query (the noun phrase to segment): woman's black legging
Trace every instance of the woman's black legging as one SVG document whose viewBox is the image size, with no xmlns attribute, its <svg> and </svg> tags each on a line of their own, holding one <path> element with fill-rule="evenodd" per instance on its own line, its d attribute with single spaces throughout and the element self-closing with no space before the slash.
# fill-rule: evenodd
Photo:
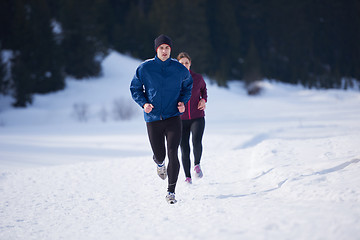
<svg viewBox="0 0 360 240">
<path fill-rule="evenodd" d="M 190 146 L 189 142 L 190 136 L 190 132 L 192 135 L 192 139 L 194 159 L 194 165 L 200 164 L 202 153 L 202 139 L 204 131 L 205 125 L 205 121 L 204 117 L 195 119 L 187 120 L 182 120 L 182 133 L 181 144 L 182 162 L 186 178 L 187 177 L 191 178 L 190 167 L 191 169 L 190 154 Z"/>
<path fill-rule="evenodd" d="M 147 127 L 148 135 L 154 156 L 154 160 L 157 164 L 161 164 L 165 159 L 167 148 L 168 157 L 169 161 L 167 169 L 168 179 L 168 192 L 174 193 L 179 172 L 180 166 L 178 155 L 178 150 L 181 138 L 181 131 L 182 125 L 181 118 L 178 116 L 164 120 L 146 123 Z M 165 138 L 166 140 L 166 149 L 165 146 Z"/>
</svg>

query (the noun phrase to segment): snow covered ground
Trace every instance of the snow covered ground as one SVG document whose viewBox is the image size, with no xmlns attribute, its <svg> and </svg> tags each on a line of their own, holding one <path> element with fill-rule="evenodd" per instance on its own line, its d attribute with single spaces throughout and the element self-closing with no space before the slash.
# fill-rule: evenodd
<svg viewBox="0 0 360 240">
<path fill-rule="evenodd" d="M 204 174 L 203 179 L 193 179 L 193 185 L 184 184 L 184 172 L 181 168 L 176 194 L 179 203 L 168 205 L 165 200 L 167 181 L 162 181 L 156 173 L 141 111 L 131 100 L 129 92 L 129 83 L 139 62 L 114 52 L 103 62 L 104 74 L 102 78 L 83 81 L 68 80 L 66 90 L 57 93 L 35 96 L 33 105 L 25 109 L 13 109 L 9 107 L 10 98 L 0 97 L 0 240 L 22 239 L 188 239 L 360 239 L 360 92 L 335 90 L 324 91 L 304 89 L 300 87 L 268 82 L 263 83 L 264 93 L 257 97 L 248 97 L 238 82 L 231 83 L 228 89 L 215 87 L 207 79 L 209 100 L 206 112 L 206 125 L 202 166 Z M 126 107 L 127 111 L 133 114 L 132 120 L 115 120 L 122 117 L 118 105 Z"/>
</svg>

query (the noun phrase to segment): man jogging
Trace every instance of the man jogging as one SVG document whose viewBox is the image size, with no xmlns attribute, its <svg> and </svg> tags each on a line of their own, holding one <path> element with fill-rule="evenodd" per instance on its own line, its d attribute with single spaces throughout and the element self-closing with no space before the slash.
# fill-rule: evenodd
<svg viewBox="0 0 360 240">
<path fill-rule="evenodd" d="M 140 105 L 144 110 L 144 118 L 146 122 L 147 130 L 150 143 L 153 153 L 153 159 L 157 165 L 157 173 L 164 181 L 168 176 L 168 186 L 166 200 L 171 204 L 176 203 L 175 194 L 175 189 L 179 173 L 180 166 L 178 156 L 178 150 L 181 138 L 181 128 L 182 128 L 180 116 L 185 110 L 185 104 L 190 100 L 193 81 L 189 71 L 180 63 L 177 60 L 170 58 L 172 46 L 172 41 L 167 35 L 161 35 L 154 40 L 156 55 L 154 58 L 147 60 L 138 67 L 134 76 L 131 82 L 130 89 L 134 101 Z M 165 159 L 166 151 L 168 155 L 168 164 L 166 169 Z"/>
</svg>

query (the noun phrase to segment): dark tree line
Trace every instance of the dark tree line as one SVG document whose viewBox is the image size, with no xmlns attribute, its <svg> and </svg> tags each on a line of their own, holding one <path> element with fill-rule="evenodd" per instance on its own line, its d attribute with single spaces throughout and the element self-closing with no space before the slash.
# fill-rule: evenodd
<svg viewBox="0 0 360 240">
<path fill-rule="evenodd" d="M 193 57 L 193 69 L 214 78 L 219 85 L 225 85 L 228 79 L 239 79 L 249 83 L 264 78 L 268 78 L 295 84 L 299 83 L 310 88 L 346 88 L 354 81 L 350 79 L 360 80 L 360 0 L 270 0 L 252 0 L 240 1 L 232 0 L 50 0 L 2 0 L 0 4 L 0 47 L 2 58 L 0 65 L 0 91 L 5 94 L 13 94 L 16 100 L 14 106 L 25 106 L 31 102 L 33 93 L 45 93 L 65 88 L 65 76 L 71 76 L 77 79 L 99 76 L 101 72 L 101 62 L 111 48 L 141 59 L 146 59 L 154 56 L 153 39 L 161 33 L 171 36 L 174 41 L 173 57 L 181 51 L 186 51 Z"/>
</svg>

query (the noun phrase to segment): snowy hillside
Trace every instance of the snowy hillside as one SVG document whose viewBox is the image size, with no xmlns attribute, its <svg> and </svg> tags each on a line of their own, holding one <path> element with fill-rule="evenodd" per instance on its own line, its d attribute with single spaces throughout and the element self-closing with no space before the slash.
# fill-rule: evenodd
<svg viewBox="0 0 360 240">
<path fill-rule="evenodd" d="M 0 96 L 0 239 L 72 239 L 76 240 L 103 239 L 250 239 L 360 239 L 360 91 L 329 90 L 325 91 L 304 89 L 300 87 L 268 82 L 263 83 L 264 93 L 257 97 L 248 97 L 239 82 L 231 83 L 228 89 L 215 87 L 207 79 L 209 100 L 206 111 L 206 124 L 202 165 L 204 175 L 203 179 L 193 179 L 193 185 L 184 184 L 184 174 L 181 168 L 176 192 L 178 204 L 168 205 L 165 200 L 167 181 L 163 181 L 157 176 L 141 110 L 130 98 L 129 85 L 136 68 L 140 62 L 113 52 L 103 63 L 104 72 L 102 78 L 83 81 L 68 79 L 66 90 L 57 93 L 35 96 L 33 105 L 25 109 L 13 109 L 9 107 L 11 99 Z M 123 119 L 129 112 L 132 118 L 128 120 Z"/>
</svg>

